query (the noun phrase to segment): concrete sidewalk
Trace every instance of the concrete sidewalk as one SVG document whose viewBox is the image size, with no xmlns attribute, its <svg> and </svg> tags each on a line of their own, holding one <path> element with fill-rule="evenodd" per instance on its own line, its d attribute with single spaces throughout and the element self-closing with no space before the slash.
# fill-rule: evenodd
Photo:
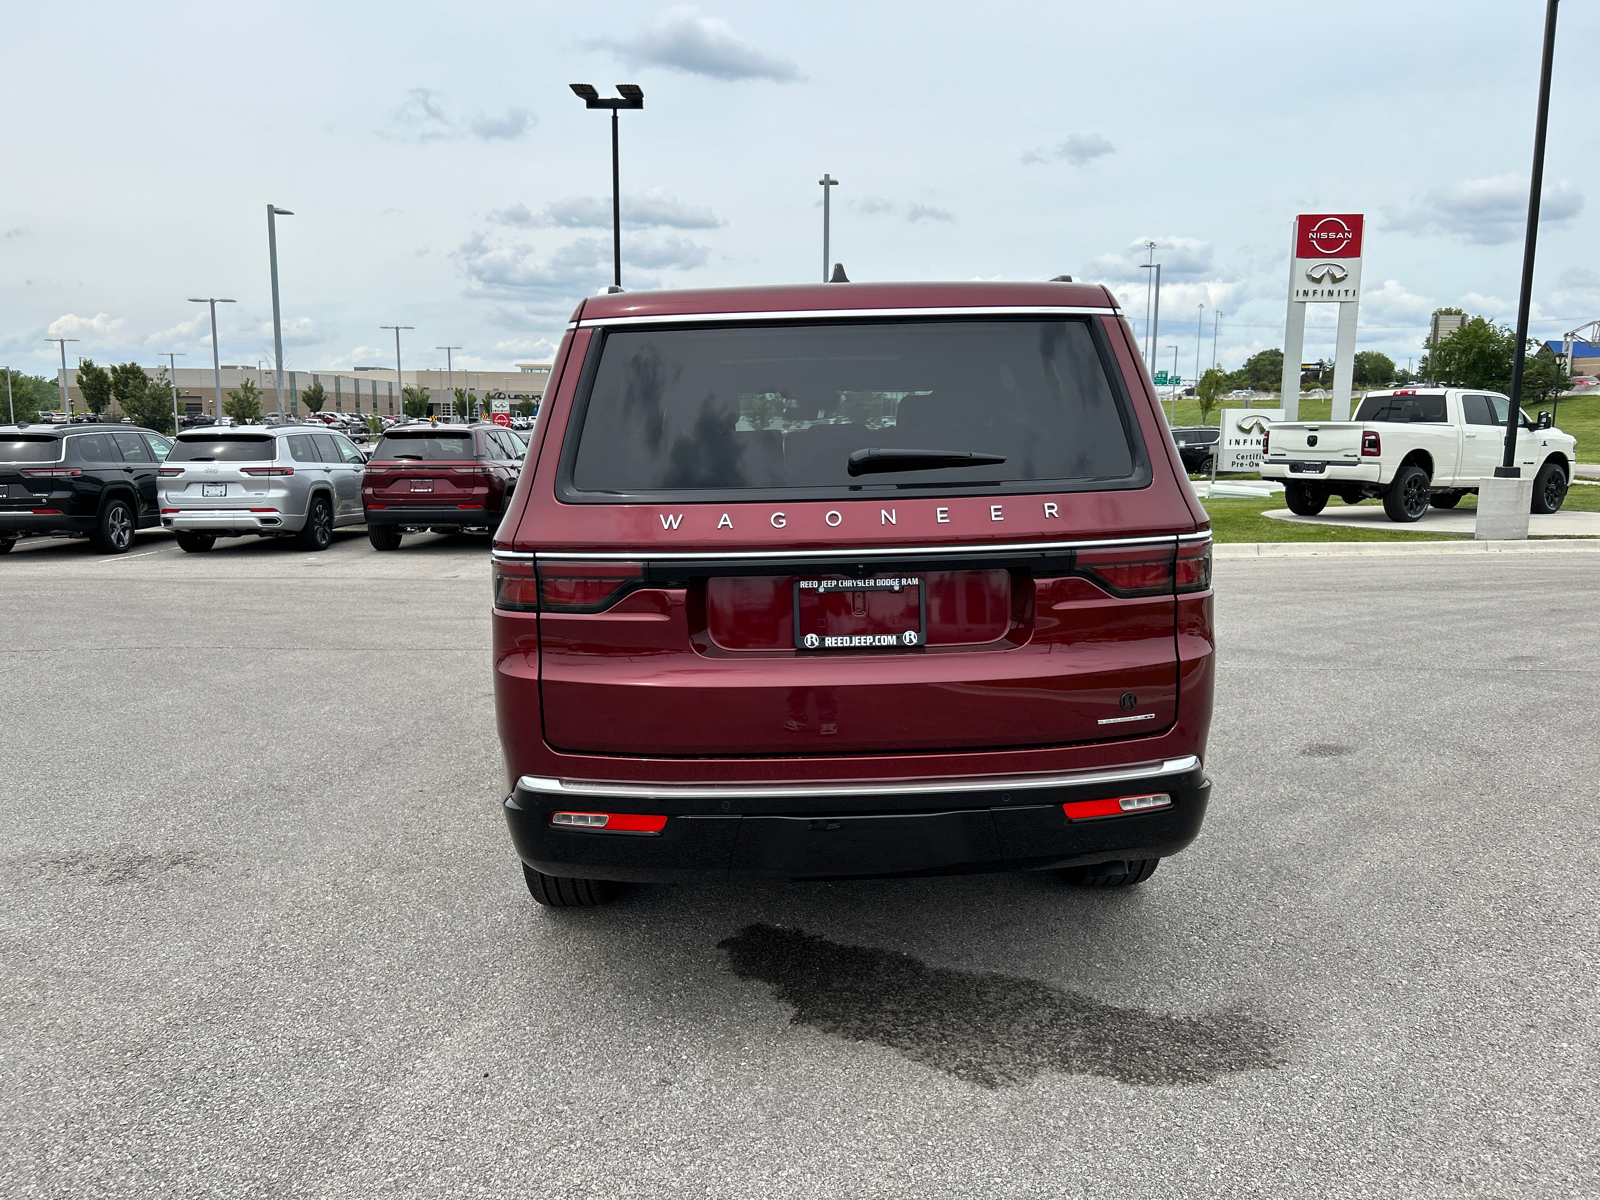
<svg viewBox="0 0 1600 1200">
<path fill-rule="evenodd" d="M 1476 509 L 1443 510 L 1431 508 L 1417 523 L 1405 524 L 1390 522 L 1381 504 L 1369 503 L 1353 506 L 1331 503 L 1329 507 L 1314 517 L 1297 516 L 1286 509 L 1270 510 L 1263 513 L 1266 517 L 1298 524 L 1413 531 L 1432 534 L 1472 536 L 1475 529 Z M 1563 511 L 1554 514 L 1530 516 L 1529 531 L 1531 537 L 1600 537 L 1600 513 Z"/>
</svg>

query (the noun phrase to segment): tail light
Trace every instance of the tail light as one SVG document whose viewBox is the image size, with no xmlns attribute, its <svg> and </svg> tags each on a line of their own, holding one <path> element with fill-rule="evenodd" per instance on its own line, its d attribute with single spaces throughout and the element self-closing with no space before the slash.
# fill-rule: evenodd
<svg viewBox="0 0 1600 1200">
<path fill-rule="evenodd" d="M 1162 547 L 1142 547 L 1078 551 L 1075 563 L 1075 573 L 1091 579 L 1113 595 L 1125 597 L 1172 594 L 1174 585 L 1173 551 L 1170 545 Z"/>
<path fill-rule="evenodd" d="M 1264 428 L 1262 432 L 1262 454 L 1264 458 L 1270 451 L 1270 428 Z"/>
<path fill-rule="evenodd" d="M 275 476 L 289 476 L 294 474 L 293 467 L 277 466 L 269 467 L 249 467 L 241 468 L 241 473 L 252 477 Z"/>
<path fill-rule="evenodd" d="M 1211 586 L 1213 556 L 1211 540 L 1197 543 L 1180 544 L 1176 556 L 1175 591 L 1180 594 L 1204 591 Z"/>
<path fill-rule="evenodd" d="M 1381 455 L 1381 439 L 1378 431 L 1368 431 L 1363 433 L 1361 445 L 1361 457 L 1376 457 Z"/>
<path fill-rule="evenodd" d="M 643 582 L 643 569 L 640 563 L 541 563 L 536 569 L 532 563 L 497 561 L 493 563 L 495 607 L 506 611 L 592 613 L 602 611 Z"/>
<path fill-rule="evenodd" d="M 1169 793 L 1144 795 L 1070 802 L 1063 804 L 1064 813 L 1069 819 L 1078 820 L 1113 816 L 1170 807 L 1172 803 Z"/>
<path fill-rule="evenodd" d="M 22 470 L 22 475 L 30 477 L 80 477 L 83 473 L 82 469 L 66 468 L 31 468 Z"/>
<path fill-rule="evenodd" d="M 185 469 L 181 467 L 164 467 L 158 468 L 158 475 L 161 477 L 174 477 L 183 475 Z"/>
<path fill-rule="evenodd" d="M 554 812 L 550 822 L 553 826 L 613 833 L 658 834 L 664 829 L 667 819 L 664 814 L 655 815 L 579 812 Z"/>
<path fill-rule="evenodd" d="M 485 475 L 490 474 L 490 469 L 482 466 L 472 466 L 470 467 L 454 467 L 449 469 L 458 474 L 479 475 Z"/>
</svg>

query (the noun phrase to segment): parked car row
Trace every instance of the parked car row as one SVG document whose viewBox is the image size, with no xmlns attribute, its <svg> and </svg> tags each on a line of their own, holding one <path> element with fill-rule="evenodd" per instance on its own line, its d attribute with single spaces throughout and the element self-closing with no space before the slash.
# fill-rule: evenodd
<svg viewBox="0 0 1600 1200">
<path fill-rule="evenodd" d="M 173 531 L 183 551 L 210 551 L 219 538 L 250 536 L 290 539 L 305 551 L 328 548 L 335 528 L 365 526 L 375 549 L 396 550 L 407 532 L 490 531 L 498 522 L 520 473 L 526 442 L 511 431 L 492 425 L 437 425 L 421 423 L 390 428 L 369 454 L 333 427 L 301 425 L 216 426 L 181 431 L 175 440 L 147 429 L 119 425 L 24 425 L 0 427 L 0 554 L 26 536 L 86 536 L 102 554 L 127 551 L 138 529 L 161 527 Z"/>
</svg>

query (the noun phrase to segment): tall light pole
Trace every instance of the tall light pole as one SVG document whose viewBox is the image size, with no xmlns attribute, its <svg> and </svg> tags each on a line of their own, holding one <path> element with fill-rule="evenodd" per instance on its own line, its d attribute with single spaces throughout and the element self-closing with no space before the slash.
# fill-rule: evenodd
<svg viewBox="0 0 1600 1200">
<path fill-rule="evenodd" d="M 1197 388 L 1200 375 L 1200 365 L 1201 347 L 1203 335 L 1203 311 L 1205 306 L 1202 302 L 1198 307 L 1197 322 L 1197 337 L 1196 356 L 1195 381 Z"/>
<path fill-rule="evenodd" d="M 1218 310 L 1214 310 L 1213 362 L 1213 368 L 1220 367 L 1217 354 L 1217 343 L 1221 312 Z"/>
<path fill-rule="evenodd" d="M 12 395 L 11 374 L 9 366 L 5 366 L 8 403 L 10 410 L 10 422 L 14 427 L 15 421 L 14 399 Z"/>
<path fill-rule="evenodd" d="M 455 403 L 455 390 L 453 386 L 452 350 L 464 347 L 458 346 L 436 346 L 435 349 L 445 349 L 447 354 L 447 386 L 451 398 L 452 408 Z M 470 404 L 469 402 L 467 416 L 470 422 Z"/>
<path fill-rule="evenodd" d="M 267 215 L 275 354 L 275 372 L 278 412 L 281 420 L 285 414 L 283 387 L 283 359 L 275 228 L 275 215 L 294 215 L 292 211 L 278 208 L 269 202 L 267 206 Z"/>
<path fill-rule="evenodd" d="M 216 304 L 237 302 L 226 298 L 189 298 L 189 302 L 208 303 L 210 310 L 214 364 L 215 401 L 217 424 L 221 424 L 223 415 L 222 408 L 222 394 L 220 374 L 220 355 L 219 351 L 216 312 Z"/>
<path fill-rule="evenodd" d="M 826 172 L 819 182 L 823 189 L 823 259 L 822 282 L 828 282 L 830 277 L 830 202 L 831 188 L 838 185 L 839 181 L 831 177 L 830 173 Z"/>
<path fill-rule="evenodd" d="M 620 216 L 618 126 L 618 112 L 622 109 L 638 110 L 644 108 L 644 93 L 637 84 L 617 84 L 618 98 L 602 98 L 591 84 L 570 84 L 571 90 L 583 100 L 589 109 L 609 109 L 611 113 L 613 220 L 614 244 L 614 281 L 611 290 L 621 292 Z"/>
<path fill-rule="evenodd" d="M 1178 347 L 1174 345 L 1169 347 L 1173 352 L 1174 357 L 1172 375 L 1171 409 L 1172 409 L 1171 423 L 1175 425 L 1176 402 L 1178 394 Z"/>
<path fill-rule="evenodd" d="M 186 352 L 161 352 L 158 356 L 166 355 L 169 359 L 169 379 L 172 391 L 174 424 L 174 436 L 179 431 L 178 416 L 178 386 L 176 380 L 176 374 L 175 357 L 186 356 Z"/>
<path fill-rule="evenodd" d="M 70 423 L 70 399 L 66 382 L 66 371 L 65 346 L 67 342 L 76 342 L 80 339 L 72 338 L 47 338 L 43 340 L 55 342 L 59 345 L 61 354 L 61 369 L 59 377 L 59 385 L 61 394 L 62 408 L 65 417 Z"/>
<path fill-rule="evenodd" d="M 399 416 L 404 417 L 404 395 L 403 378 L 401 368 L 401 357 L 400 334 L 401 330 L 411 330 L 411 326 L 396 325 L 394 326 L 381 326 L 380 329 L 393 330 L 395 334 L 396 350 L 396 379 L 397 395 L 401 408 Z"/>
<path fill-rule="evenodd" d="M 1152 262 L 1145 264 L 1141 264 L 1141 269 L 1153 270 L 1155 274 L 1154 299 L 1154 316 L 1148 327 L 1148 332 L 1150 349 L 1149 356 L 1149 365 L 1153 374 L 1155 367 L 1155 356 L 1158 350 L 1157 338 L 1159 327 L 1159 300 L 1161 273 L 1162 264 Z"/>
<path fill-rule="evenodd" d="M 1154 361 L 1154 344 L 1151 338 L 1151 294 L 1153 277 L 1147 274 L 1146 316 L 1144 330 L 1145 348 L 1144 357 L 1148 368 L 1153 373 L 1155 369 Z M 1154 266 L 1153 253 L 1156 243 L 1152 240 L 1147 240 L 1145 244 L 1148 253 L 1147 262 L 1141 269 L 1147 269 Z"/>
</svg>

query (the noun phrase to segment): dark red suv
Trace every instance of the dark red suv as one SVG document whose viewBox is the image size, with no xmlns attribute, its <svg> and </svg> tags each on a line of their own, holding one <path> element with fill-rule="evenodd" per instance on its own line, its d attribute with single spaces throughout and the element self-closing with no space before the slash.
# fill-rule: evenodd
<svg viewBox="0 0 1600 1200">
<path fill-rule="evenodd" d="M 1048 868 L 1079 884 L 1133 885 L 1198 835 L 1209 793 L 1202 766 L 1213 699 L 1211 539 L 1117 302 L 1101 287 L 1060 283 L 821 284 L 613 295 L 585 300 L 566 329 L 523 476 L 494 541 L 494 667 L 498 725 L 511 788 L 503 807 L 534 899 L 560 907 L 602 902 L 620 881 L 749 876 L 814 879 Z"/>
<path fill-rule="evenodd" d="M 386 429 L 367 465 L 363 482 L 363 506 L 371 544 L 378 550 L 398 550 L 406 531 L 456 532 L 466 530 L 491 531 L 502 518 L 505 503 L 522 469 L 523 445 L 509 430 L 492 424 L 452 425 L 420 423 Z"/>
</svg>

